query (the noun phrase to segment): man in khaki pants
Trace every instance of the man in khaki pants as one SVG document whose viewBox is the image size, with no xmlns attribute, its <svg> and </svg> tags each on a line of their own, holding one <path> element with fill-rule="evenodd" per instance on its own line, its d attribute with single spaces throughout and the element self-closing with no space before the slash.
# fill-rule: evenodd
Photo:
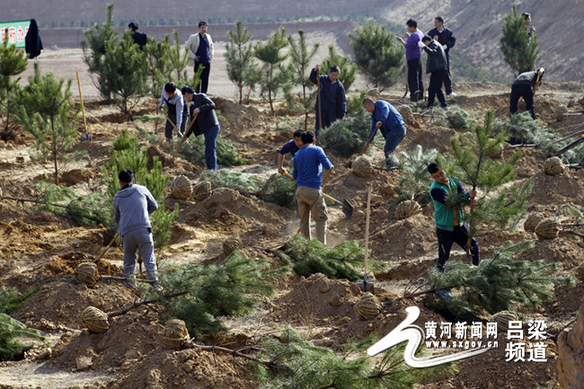
<svg viewBox="0 0 584 389">
<path fill-rule="evenodd" d="M 323 170 L 332 170 L 333 166 L 326 156 L 322 148 L 315 145 L 314 133 L 311 130 L 302 134 L 301 139 L 302 145 L 299 151 L 294 155 L 294 168 L 293 175 L 297 189 L 296 195 L 298 203 L 298 207 L 300 218 L 300 226 L 301 232 L 307 239 L 311 239 L 310 233 L 309 216 L 312 211 L 312 219 L 316 221 L 316 233 L 317 237 L 322 243 L 326 244 L 326 236 L 327 214 L 326 206 L 321 189 L 322 183 Z"/>
</svg>

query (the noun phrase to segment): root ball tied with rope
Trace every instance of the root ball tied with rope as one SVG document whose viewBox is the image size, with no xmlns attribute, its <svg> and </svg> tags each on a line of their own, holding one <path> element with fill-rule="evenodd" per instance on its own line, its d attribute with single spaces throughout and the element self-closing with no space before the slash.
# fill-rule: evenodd
<svg viewBox="0 0 584 389">
<path fill-rule="evenodd" d="M 396 208 L 396 215 L 398 219 L 405 219 L 415 215 L 422 212 L 422 209 L 419 203 L 413 200 L 408 200 L 400 202 Z"/>
<path fill-rule="evenodd" d="M 369 159 L 364 156 L 360 156 L 352 163 L 351 168 L 352 172 L 358 176 L 363 178 L 368 177 L 372 174 L 374 170 Z"/>
<path fill-rule="evenodd" d="M 179 176 L 174 178 L 171 184 L 171 194 L 178 199 L 187 200 L 192 196 L 193 192 L 191 181 L 185 176 Z"/>
<path fill-rule="evenodd" d="M 540 213 L 534 212 L 529 214 L 525 222 L 524 223 L 524 229 L 525 231 L 534 232 L 538 224 L 543 220 L 544 220 L 544 216 Z"/>
<path fill-rule="evenodd" d="M 212 194 L 212 187 L 210 182 L 208 181 L 202 181 L 193 187 L 193 196 L 196 201 L 200 201 L 210 197 Z"/>
<path fill-rule="evenodd" d="M 93 306 L 89 306 L 82 312 L 81 317 L 83 323 L 91 332 L 98 333 L 105 333 L 109 328 L 109 319 L 108 314 Z"/>
<path fill-rule="evenodd" d="M 185 346 L 188 342 L 190 338 L 189 334 L 184 321 L 179 319 L 172 319 L 166 323 L 162 340 L 165 347 L 172 349 L 179 349 Z"/>
<path fill-rule="evenodd" d="M 85 284 L 90 287 L 95 286 L 98 282 L 100 278 L 99 272 L 96 264 L 92 262 L 83 262 L 76 267 L 74 272 L 76 280 L 81 283 Z"/>
<path fill-rule="evenodd" d="M 497 322 L 497 330 L 502 333 L 506 333 L 509 327 L 509 321 L 518 321 L 518 316 L 514 311 L 505 310 L 494 314 L 489 322 Z"/>
<path fill-rule="evenodd" d="M 560 158 L 556 156 L 552 157 L 545 160 L 543 168 L 545 173 L 549 175 L 556 175 L 560 174 L 564 172 L 565 168 Z"/>
<path fill-rule="evenodd" d="M 543 220 L 537 224 L 535 228 L 535 232 L 537 236 L 540 240 L 549 239 L 554 239 L 558 237 L 559 231 L 559 224 L 557 220 L 552 218 L 548 218 Z"/>
<path fill-rule="evenodd" d="M 361 320 L 371 320 L 380 313 L 381 305 L 376 297 L 370 292 L 366 292 L 355 305 L 354 308 L 358 318 Z"/>
</svg>

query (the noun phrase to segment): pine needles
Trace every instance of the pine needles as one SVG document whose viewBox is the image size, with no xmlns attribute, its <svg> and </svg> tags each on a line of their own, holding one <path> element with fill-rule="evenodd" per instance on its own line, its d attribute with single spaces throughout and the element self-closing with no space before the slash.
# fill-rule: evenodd
<svg viewBox="0 0 584 389">
<path fill-rule="evenodd" d="M 20 308 L 21 304 L 25 300 L 40 289 L 39 287 L 31 287 L 25 294 L 21 294 L 16 290 L 12 288 L 0 289 L 0 313 L 10 314 L 12 312 Z"/>
<path fill-rule="evenodd" d="M 19 321 L 12 318 L 4 313 L 0 313 L 0 361 L 4 361 L 13 360 L 21 358 L 25 351 L 29 350 L 34 345 L 22 343 L 25 339 L 32 339 L 45 340 L 41 335 L 40 331 L 27 328 L 26 325 Z"/>
<path fill-rule="evenodd" d="M 296 188 L 293 181 L 281 174 L 273 174 L 266 182 L 262 188 L 260 193 L 264 199 L 268 201 L 289 209 L 295 209 L 296 205 Z"/>
<path fill-rule="evenodd" d="M 417 145 L 415 149 L 409 153 L 401 150 L 399 160 L 392 155 L 392 162 L 399 167 L 402 173 L 396 191 L 400 196 L 402 200 L 409 200 L 414 199 L 418 200 L 425 199 L 429 199 L 428 191 L 433 181 L 427 170 L 427 166 L 436 159 L 437 149 L 432 149 L 424 151 L 422 145 Z"/>
<path fill-rule="evenodd" d="M 371 125 L 370 114 L 362 109 L 353 116 L 349 116 L 335 122 L 329 127 L 321 131 L 320 139 L 324 144 L 327 151 L 331 150 L 335 152 L 340 156 L 346 158 L 351 156 L 356 153 L 360 152 L 367 141 Z"/>
</svg>

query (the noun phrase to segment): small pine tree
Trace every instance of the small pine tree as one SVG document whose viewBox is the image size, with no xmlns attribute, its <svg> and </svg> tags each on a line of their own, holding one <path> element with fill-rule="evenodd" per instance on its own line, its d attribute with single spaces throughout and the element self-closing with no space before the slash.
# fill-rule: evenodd
<svg viewBox="0 0 584 389">
<path fill-rule="evenodd" d="M 344 87 L 347 93 L 355 80 L 357 73 L 357 64 L 353 63 L 353 62 L 350 56 L 345 56 L 341 55 L 336 51 L 336 47 L 333 43 L 328 46 L 328 57 L 322 62 L 321 69 L 329 69 L 335 65 L 339 67 L 340 71 L 338 79 L 340 80 Z"/>
<path fill-rule="evenodd" d="M 41 288 L 36 286 L 31 288 L 23 294 L 19 293 L 17 290 L 12 288 L 0 289 L 0 313 L 9 314 L 14 311 L 20 308 L 22 304 L 22 302 L 35 293 Z"/>
<path fill-rule="evenodd" d="M 374 25 L 370 21 L 362 27 L 349 34 L 355 57 L 355 62 L 360 70 L 374 86 L 383 90 L 393 85 L 403 69 L 403 62 L 404 50 L 401 46 L 397 44 L 393 34 L 386 30 L 385 26 Z"/>
<path fill-rule="evenodd" d="M 274 102 L 278 91 L 283 88 L 289 83 L 290 77 L 290 71 L 288 67 L 284 65 L 284 61 L 288 58 L 288 54 L 282 51 L 290 44 L 286 36 L 286 29 L 282 27 L 279 30 L 272 32 L 266 42 L 258 42 L 254 48 L 254 55 L 262 64 L 262 69 L 258 83 L 261 89 L 261 95 L 268 98 L 272 114 L 275 114 Z"/>
<path fill-rule="evenodd" d="M 315 43 L 311 48 L 307 47 L 305 32 L 302 30 L 298 30 L 299 39 L 297 43 L 293 36 L 288 36 L 290 48 L 289 53 L 290 59 L 291 81 L 294 86 L 301 86 L 302 92 L 295 95 L 288 90 L 286 94 L 289 106 L 294 107 L 298 107 L 304 114 L 304 130 L 308 130 L 308 114 L 312 111 L 315 99 L 315 96 L 310 94 L 309 90 L 313 88 L 314 84 L 309 80 L 306 74 L 309 68 L 310 62 L 316 53 L 319 47 L 319 43 Z M 295 103 L 297 99 L 299 102 Z"/>
<path fill-rule="evenodd" d="M 34 157 L 43 160 L 49 160 L 53 162 L 55 184 L 59 184 L 59 174 L 61 165 L 69 161 L 81 159 L 82 153 L 69 154 L 78 135 L 76 123 L 80 108 L 74 109 L 73 104 L 70 100 L 72 94 L 71 90 L 72 80 L 68 79 L 66 85 L 64 78 L 57 81 L 52 73 L 47 73 L 41 76 L 40 69 L 36 62 L 34 76 L 29 77 L 29 84 L 23 90 L 21 99 L 22 104 L 18 118 L 22 125 L 35 139 L 35 143 L 30 150 Z"/>
<path fill-rule="evenodd" d="M 18 83 L 20 79 L 12 80 L 11 77 L 18 75 L 25 71 L 27 67 L 27 60 L 25 52 L 16 48 L 14 44 L 8 44 L 9 39 L 5 39 L 0 46 L 0 118 L 5 123 L 0 132 L 0 139 L 7 141 L 15 138 L 19 131 L 11 119 L 11 115 L 17 112 L 19 104 L 11 104 L 17 101 L 20 93 L 20 88 Z M 6 37 L 9 33 L 6 29 Z"/>
<path fill-rule="evenodd" d="M 502 37 L 500 40 L 500 48 L 504 58 L 505 62 L 507 62 L 514 72 L 516 76 L 521 73 L 534 70 L 537 59 L 539 55 L 537 37 L 534 32 L 530 38 L 524 25 L 524 19 L 521 15 L 517 15 L 516 7 L 513 3 L 512 13 L 505 15 L 505 23 L 502 30 Z"/>
<path fill-rule="evenodd" d="M 228 31 L 230 41 L 226 47 L 225 57 L 227 64 L 227 71 L 229 79 L 235 84 L 238 90 L 239 98 L 239 104 L 243 103 L 243 91 L 246 86 L 251 88 L 250 81 L 250 73 L 254 65 L 253 59 L 254 55 L 253 48 L 250 42 L 251 36 L 247 28 L 243 26 L 243 20 L 236 20 L 236 31 Z"/>
<path fill-rule="evenodd" d="M 88 65 L 94 84 L 104 99 L 109 101 L 111 99 L 113 92 L 110 85 L 110 81 L 106 74 L 105 57 L 107 43 L 117 46 L 118 42 L 118 33 L 113 24 L 113 18 L 114 4 L 110 2 L 107 6 L 106 21 L 101 24 L 96 24 L 91 28 L 84 31 L 87 41 L 82 41 L 81 46 L 83 53 L 84 62 Z"/>
<path fill-rule="evenodd" d="M 6 361 L 20 359 L 25 352 L 34 346 L 31 344 L 25 344 L 22 342 L 26 339 L 33 339 L 44 340 L 44 338 L 38 330 L 26 328 L 26 325 L 19 321 L 12 318 L 4 313 L 0 313 L 0 361 Z"/>
<path fill-rule="evenodd" d="M 424 152 L 422 145 L 417 145 L 415 149 L 409 153 L 401 150 L 399 159 L 393 157 L 392 160 L 401 172 L 399 183 L 395 190 L 400 196 L 404 200 L 414 199 L 418 201 L 429 200 L 429 193 L 428 189 L 431 185 L 433 181 L 427 170 L 427 166 L 436 159 L 437 153 L 437 149 L 431 149 Z"/>
<path fill-rule="evenodd" d="M 331 126 L 323 130 L 321 134 L 320 140 L 325 146 L 327 150 L 332 150 L 341 156 L 346 158 L 361 151 L 367 141 L 371 123 L 370 114 L 362 108 L 359 112 L 352 116 L 347 116 L 340 120 L 336 120 Z"/>
</svg>

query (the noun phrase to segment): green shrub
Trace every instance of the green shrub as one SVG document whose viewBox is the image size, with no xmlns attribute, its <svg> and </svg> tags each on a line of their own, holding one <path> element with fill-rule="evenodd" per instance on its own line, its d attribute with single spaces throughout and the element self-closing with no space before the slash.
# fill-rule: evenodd
<svg viewBox="0 0 584 389">
<path fill-rule="evenodd" d="M 39 340 L 45 340 L 41 335 L 40 331 L 27 328 L 26 325 L 19 321 L 12 318 L 4 313 L 0 313 L 0 361 L 5 361 L 18 359 L 22 357 L 25 351 L 29 350 L 34 345 L 22 343 L 26 340 L 38 339 Z"/>
<path fill-rule="evenodd" d="M 219 165 L 224 167 L 244 165 L 248 163 L 247 159 L 243 158 L 235 146 L 230 142 L 219 135 L 217 138 L 216 155 L 217 153 L 217 161 Z M 204 136 L 195 137 L 191 136 L 181 147 L 178 153 L 178 155 L 196 165 L 205 165 L 204 151 L 205 147 L 204 142 Z"/>
<path fill-rule="evenodd" d="M 367 141 L 371 126 L 370 114 L 363 109 L 353 116 L 349 116 L 335 122 L 329 127 L 321 131 L 321 133 L 319 141 L 324 144 L 327 151 L 333 151 L 342 157 L 346 158 L 361 151 Z"/>
<path fill-rule="evenodd" d="M 261 187 L 261 180 L 257 175 L 238 172 L 236 171 L 223 169 L 219 170 L 206 170 L 201 176 L 201 180 L 210 181 L 214 188 L 221 187 L 235 189 L 238 187 L 244 187 L 251 193 L 259 192 Z"/>
<path fill-rule="evenodd" d="M 279 174 L 273 174 L 266 182 L 261 190 L 261 194 L 265 196 L 265 200 L 290 209 L 296 209 L 296 188 L 294 181 L 283 175 Z"/>
<path fill-rule="evenodd" d="M 19 309 L 23 301 L 25 300 L 33 294 L 37 292 L 40 288 L 35 286 L 29 289 L 26 293 L 22 294 L 17 291 L 17 290 L 12 288 L 0 289 L 0 313 L 9 314 L 18 309 Z"/>
</svg>

